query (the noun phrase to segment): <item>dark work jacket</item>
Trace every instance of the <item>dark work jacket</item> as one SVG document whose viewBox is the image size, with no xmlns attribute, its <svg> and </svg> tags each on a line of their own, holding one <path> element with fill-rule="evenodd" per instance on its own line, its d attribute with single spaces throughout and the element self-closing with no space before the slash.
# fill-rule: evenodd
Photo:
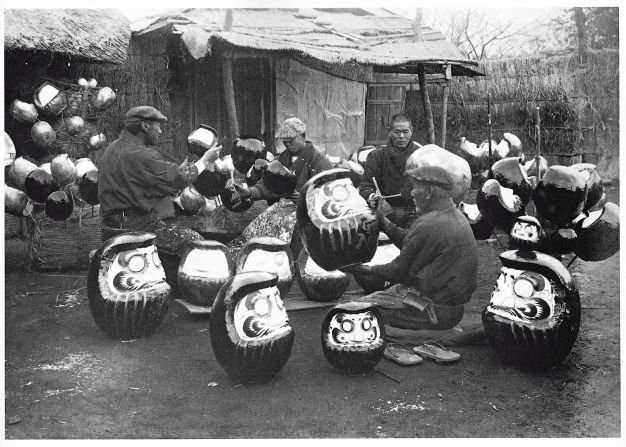
<svg viewBox="0 0 626 447">
<path fill-rule="evenodd" d="M 300 192 L 305 183 L 312 177 L 318 173 L 327 170 L 331 168 L 330 163 L 325 156 L 316 149 L 310 141 L 306 141 L 306 145 L 297 155 L 297 159 L 292 161 L 293 154 L 287 150 L 278 155 L 277 159 L 287 168 L 294 172 L 297 178 L 296 182 L 295 191 Z M 251 194 L 254 199 L 272 199 L 277 197 L 267 189 L 262 178 L 258 183 L 251 187 Z"/>
<path fill-rule="evenodd" d="M 165 156 L 155 149 L 145 145 L 139 137 L 123 130 L 119 138 L 111 143 L 105 151 L 99 167 L 98 184 L 98 197 L 100 204 L 100 214 L 104 217 L 118 214 L 122 211 L 133 211 L 139 213 L 150 213 L 154 211 L 156 206 L 167 196 L 173 195 L 196 180 L 198 176 L 197 167 L 192 164 L 180 166 L 167 160 Z"/>
<path fill-rule="evenodd" d="M 436 304 L 457 305 L 468 302 L 477 284 L 477 246 L 470 225 L 461 211 L 457 209 L 449 197 L 432 205 L 429 211 L 418 217 L 408 230 L 391 224 L 385 232 L 401 251 L 398 257 L 389 263 L 372 267 L 373 273 L 389 281 L 412 286 L 433 300 Z"/>
<path fill-rule="evenodd" d="M 390 195 L 402 193 L 403 197 L 386 199 L 392 207 L 410 208 L 414 207 L 410 194 L 412 187 L 410 177 L 405 175 L 405 167 L 408 157 L 421 146 L 413 141 L 410 141 L 408 146 L 403 149 L 394 148 L 390 140 L 387 145 L 372 151 L 369 155 L 364 165 L 364 172 L 359 190 L 362 197 L 366 199 L 377 190 L 371 177 L 375 177 L 381 192 L 384 195 Z"/>
</svg>

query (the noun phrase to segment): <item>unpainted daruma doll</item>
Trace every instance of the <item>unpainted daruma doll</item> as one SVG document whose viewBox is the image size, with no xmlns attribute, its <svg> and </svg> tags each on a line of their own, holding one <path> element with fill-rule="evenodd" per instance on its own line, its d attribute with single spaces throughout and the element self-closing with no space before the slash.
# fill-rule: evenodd
<svg viewBox="0 0 626 447">
<path fill-rule="evenodd" d="M 385 334 L 384 324 L 379 310 L 374 306 L 368 303 L 352 302 L 338 303 L 327 314 L 322 323 L 321 340 L 324 354 L 329 363 L 340 372 L 346 374 L 359 374 L 371 370 L 382 358 L 385 346 L 384 338 Z"/>
<path fill-rule="evenodd" d="M 308 253 L 305 247 L 303 247 L 298 258 L 298 281 L 300 288 L 309 300 L 323 302 L 339 299 L 347 289 L 351 277 L 347 274 L 338 270 L 330 271 L 325 270 L 315 263 Z"/>
<path fill-rule="evenodd" d="M 203 306 L 211 306 L 220 289 L 234 273 L 234 262 L 227 247 L 220 242 L 209 240 L 190 241 L 182 255 L 178 270 L 178 284 L 182 293 L 190 303 Z"/>
<path fill-rule="evenodd" d="M 268 272 L 245 272 L 233 276 L 220 290 L 212 308 L 209 330 L 212 349 L 219 364 L 234 381 L 260 383 L 269 381 L 281 370 L 290 356 L 295 333 L 289 324 L 289 319 L 277 286 L 278 276 Z"/>
<path fill-rule="evenodd" d="M 280 290 L 281 296 L 286 297 L 294 281 L 294 271 L 293 260 L 290 248 L 286 243 L 279 239 L 274 237 L 256 237 L 250 239 L 239 252 L 236 262 L 236 272 L 239 273 L 250 271 L 264 271 L 276 274 L 278 278 L 277 288 Z"/>
<path fill-rule="evenodd" d="M 165 281 L 165 275 L 155 244 L 155 235 L 150 233 L 130 232 L 109 239 L 98 249 L 92 258 L 88 278 L 88 296 L 91 313 L 97 325 L 112 338 L 126 340 L 150 335 L 157 329 L 167 311 L 170 294 L 170 287 Z"/>
<path fill-rule="evenodd" d="M 368 262 L 363 264 L 368 266 L 383 265 L 392 261 L 400 254 L 400 250 L 393 243 L 386 234 L 381 232 L 378 239 L 378 246 L 373 258 Z M 357 283 L 366 293 L 370 293 L 374 291 L 383 290 L 389 283 L 383 279 L 370 273 L 360 273 L 355 271 L 353 275 Z"/>
<path fill-rule="evenodd" d="M 349 169 L 334 168 L 317 174 L 310 179 L 301 190 L 296 212 L 298 225 L 303 242 L 314 261 L 324 269 L 330 271 L 371 260 L 376 250 L 379 231 L 377 218 L 352 183 Z"/>
</svg>

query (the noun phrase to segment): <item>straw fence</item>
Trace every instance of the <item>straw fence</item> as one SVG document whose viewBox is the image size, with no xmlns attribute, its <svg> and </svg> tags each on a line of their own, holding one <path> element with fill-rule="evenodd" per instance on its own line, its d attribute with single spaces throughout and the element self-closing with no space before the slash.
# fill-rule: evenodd
<svg viewBox="0 0 626 447">
<path fill-rule="evenodd" d="M 451 83 L 448 103 L 446 149 L 455 150 L 462 135 L 477 145 L 488 138 L 487 95 L 491 96 L 491 107 L 493 139 L 499 142 L 504 132 L 511 132 L 519 137 L 527 154 L 536 152 L 535 121 L 535 108 L 539 107 L 541 126 L 541 151 L 551 164 L 572 164 L 578 162 L 596 163 L 603 178 L 612 179 L 618 177 L 619 131 L 619 57 L 617 51 L 607 50 L 590 54 L 587 65 L 580 65 L 577 56 L 542 59 L 537 58 L 500 61 L 486 61 L 478 68 L 487 76 L 474 78 L 454 78 Z M 406 111 L 413 118 L 417 141 L 427 141 L 425 120 L 419 91 L 407 92 Z M 429 90 L 438 145 L 441 141 L 440 129 L 443 87 L 431 85 Z"/>
</svg>

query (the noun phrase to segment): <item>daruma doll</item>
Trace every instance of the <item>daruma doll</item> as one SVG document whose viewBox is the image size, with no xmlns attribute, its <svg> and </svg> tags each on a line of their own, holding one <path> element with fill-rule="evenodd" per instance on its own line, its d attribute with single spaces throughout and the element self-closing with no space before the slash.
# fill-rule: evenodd
<svg viewBox="0 0 626 447">
<path fill-rule="evenodd" d="M 330 271 L 344 267 L 369 261 L 376 251 L 379 231 L 377 218 L 350 180 L 350 170 L 335 168 L 314 175 L 302 188 L 297 207 L 297 221 L 301 236 L 311 258 L 323 269 Z"/>
<path fill-rule="evenodd" d="M 295 334 L 289 323 L 288 316 L 277 287 L 278 276 L 268 272 L 246 272 L 235 275 L 220 290 L 212 308 L 209 330 L 212 349 L 219 364 L 234 381 L 260 383 L 269 381 L 281 370 L 290 356 Z"/>
<path fill-rule="evenodd" d="M 322 346 L 325 357 L 334 368 L 345 374 L 360 374 L 372 369 L 382 358 L 385 346 L 384 338 L 385 334 L 384 326 L 380 313 L 376 307 L 368 303 L 346 302 L 334 306 L 327 314 L 322 323 L 321 336 Z"/>
<path fill-rule="evenodd" d="M 150 335 L 157 329 L 167 311 L 170 294 L 170 287 L 165 281 L 165 273 L 154 243 L 156 236 L 150 233 L 130 232 L 109 239 L 97 250 L 91 261 L 88 277 L 88 296 L 91 313 L 97 325 L 112 338 L 126 340 Z"/>
<path fill-rule="evenodd" d="M 298 258 L 298 281 L 301 289 L 309 300 L 323 302 L 339 299 L 347 289 L 351 277 L 347 274 L 338 270 L 330 271 L 325 270 L 318 266 L 309 255 L 305 247 L 303 247 Z"/>
<path fill-rule="evenodd" d="M 188 243 L 182 255 L 178 270 L 178 284 L 181 291 L 187 300 L 193 304 L 204 306 L 211 306 L 220 289 L 234 274 L 234 262 L 227 247 L 220 242 L 209 240 L 197 240 Z"/>
<path fill-rule="evenodd" d="M 236 272 L 239 273 L 250 271 L 264 271 L 276 274 L 278 276 L 277 285 L 282 297 L 286 296 L 293 283 L 295 275 L 291 251 L 288 245 L 280 239 L 272 237 L 256 237 L 250 239 L 239 252 L 236 262 Z"/>
</svg>

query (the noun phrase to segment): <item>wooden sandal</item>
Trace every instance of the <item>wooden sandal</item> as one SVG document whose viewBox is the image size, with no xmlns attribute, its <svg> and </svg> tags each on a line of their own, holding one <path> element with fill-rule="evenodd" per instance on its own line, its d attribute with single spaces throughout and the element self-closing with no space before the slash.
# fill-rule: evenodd
<svg viewBox="0 0 626 447">
<path fill-rule="evenodd" d="M 422 345 L 414 347 L 413 350 L 416 353 L 420 355 L 431 359 L 439 363 L 446 363 L 453 362 L 459 360 L 461 356 L 457 353 L 452 351 L 437 343 L 433 342 L 427 342 Z"/>
</svg>

